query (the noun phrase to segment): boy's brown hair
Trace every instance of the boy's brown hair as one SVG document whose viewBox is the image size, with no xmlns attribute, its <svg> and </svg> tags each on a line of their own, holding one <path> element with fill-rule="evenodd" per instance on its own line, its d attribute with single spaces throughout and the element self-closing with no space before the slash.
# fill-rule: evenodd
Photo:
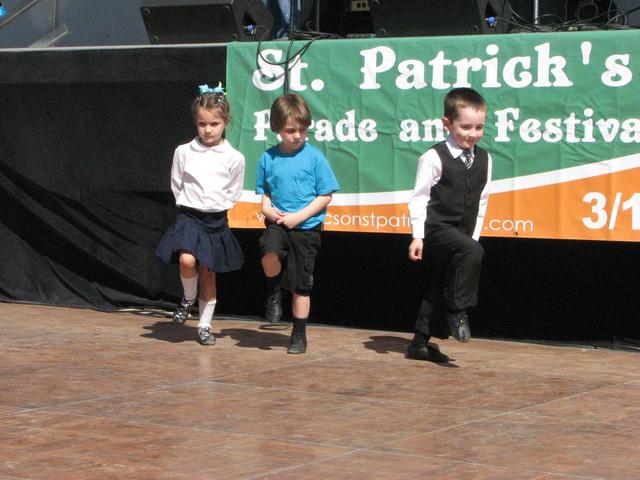
<svg viewBox="0 0 640 480">
<path fill-rule="evenodd" d="M 270 112 L 270 127 L 273 132 L 277 133 L 281 131 L 285 124 L 288 118 L 292 118 L 308 129 L 311 124 L 312 117 L 306 101 L 300 95 L 293 93 L 280 95 L 273 103 Z"/>
<path fill-rule="evenodd" d="M 487 104 L 483 97 L 476 91 L 470 88 L 457 88 L 448 92 L 444 99 L 444 115 L 451 123 L 458 117 L 460 109 L 465 107 L 469 107 L 475 110 L 482 111 L 487 111 Z"/>
</svg>

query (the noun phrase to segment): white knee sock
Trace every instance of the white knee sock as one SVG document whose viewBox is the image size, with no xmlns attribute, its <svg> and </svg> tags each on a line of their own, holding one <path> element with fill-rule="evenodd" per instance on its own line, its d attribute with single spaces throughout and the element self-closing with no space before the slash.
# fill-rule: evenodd
<svg viewBox="0 0 640 480">
<path fill-rule="evenodd" d="M 216 304 L 216 300 L 214 300 L 206 303 L 200 315 L 199 319 L 198 328 L 207 327 L 211 327 L 212 319 L 215 309 Z"/>
<path fill-rule="evenodd" d="M 199 317 L 203 315 L 207 302 L 208 301 L 203 300 L 200 298 L 198 302 L 199 307 L 198 310 Z"/>
<path fill-rule="evenodd" d="M 197 294 L 198 282 L 198 275 L 192 277 L 186 277 L 180 276 L 183 288 L 183 292 L 184 298 L 188 300 L 192 300 L 196 298 Z"/>
</svg>

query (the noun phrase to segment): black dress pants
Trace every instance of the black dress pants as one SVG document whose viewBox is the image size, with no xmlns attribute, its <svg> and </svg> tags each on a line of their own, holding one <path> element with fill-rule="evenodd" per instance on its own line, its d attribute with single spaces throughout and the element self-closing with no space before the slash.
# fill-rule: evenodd
<svg viewBox="0 0 640 480">
<path fill-rule="evenodd" d="M 444 318 L 447 312 L 465 310 L 477 305 L 479 284 L 482 260 L 484 256 L 484 248 L 470 236 L 453 227 L 441 227 L 437 228 L 429 227 L 425 238 L 423 253 L 426 265 L 427 287 L 420 309 L 416 323 L 415 329 L 427 335 L 445 338 L 449 337 L 448 328 Z"/>
</svg>

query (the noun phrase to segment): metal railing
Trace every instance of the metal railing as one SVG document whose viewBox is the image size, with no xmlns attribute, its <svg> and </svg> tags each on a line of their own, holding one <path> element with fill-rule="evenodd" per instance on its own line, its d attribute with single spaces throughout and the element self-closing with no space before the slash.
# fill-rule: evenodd
<svg viewBox="0 0 640 480">
<path fill-rule="evenodd" d="M 30 45 L 30 47 L 36 48 L 53 46 L 58 41 L 69 33 L 69 31 L 64 23 L 58 25 L 58 0 L 48 0 L 50 5 L 49 14 L 49 31 L 43 36 Z M 0 18 L 0 30 L 10 23 L 17 17 L 38 3 L 43 0 L 22 0 L 12 8 L 8 9 L 6 15 Z"/>
</svg>

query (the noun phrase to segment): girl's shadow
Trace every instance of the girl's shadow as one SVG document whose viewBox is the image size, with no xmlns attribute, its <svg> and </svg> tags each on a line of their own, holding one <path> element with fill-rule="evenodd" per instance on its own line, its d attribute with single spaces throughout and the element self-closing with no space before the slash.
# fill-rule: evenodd
<svg viewBox="0 0 640 480">
<path fill-rule="evenodd" d="M 171 321 L 158 321 L 153 324 L 142 327 L 149 332 L 141 334 L 142 337 L 155 339 L 172 343 L 181 343 L 186 341 L 193 342 L 197 335 L 197 328 L 186 324 L 182 325 L 176 325 Z"/>
<path fill-rule="evenodd" d="M 214 336 L 217 338 L 223 338 L 227 337 L 235 341 L 237 346 L 247 348 L 256 348 L 262 350 L 270 350 L 274 347 L 280 348 L 289 346 L 291 324 L 271 324 L 259 327 L 259 332 L 251 329 L 231 328 L 224 328 L 217 332 L 214 325 Z M 172 343 L 193 342 L 197 335 L 197 326 L 188 324 L 180 325 L 176 325 L 169 321 L 157 321 L 156 323 L 142 327 L 149 332 L 141 334 L 142 337 L 155 339 Z M 278 333 L 281 331 L 285 333 Z"/>
</svg>

